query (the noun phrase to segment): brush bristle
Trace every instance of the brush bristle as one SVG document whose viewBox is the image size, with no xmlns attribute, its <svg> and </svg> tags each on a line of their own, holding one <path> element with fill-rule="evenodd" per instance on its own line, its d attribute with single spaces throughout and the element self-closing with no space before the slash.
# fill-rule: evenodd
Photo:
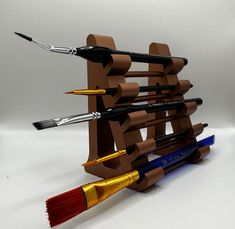
<svg viewBox="0 0 235 229">
<path fill-rule="evenodd" d="M 67 91 L 69 92 L 64 92 L 64 94 L 73 94 L 73 92 L 71 91 Z"/>
<path fill-rule="evenodd" d="M 46 204 L 49 222 L 51 227 L 53 227 L 66 221 L 72 218 L 86 210 L 87 210 L 87 203 L 84 191 L 83 191 L 82 187 L 79 187 L 51 198 L 46 201 Z"/>
<path fill-rule="evenodd" d="M 33 123 L 33 125 L 36 129 L 40 130 L 49 128 L 56 127 L 57 125 L 57 124 L 52 118 L 51 120 L 47 120 Z"/>
<path fill-rule="evenodd" d="M 21 33 L 15 32 L 15 34 L 31 42 L 32 40 L 32 38 L 26 35 Z"/>
</svg>

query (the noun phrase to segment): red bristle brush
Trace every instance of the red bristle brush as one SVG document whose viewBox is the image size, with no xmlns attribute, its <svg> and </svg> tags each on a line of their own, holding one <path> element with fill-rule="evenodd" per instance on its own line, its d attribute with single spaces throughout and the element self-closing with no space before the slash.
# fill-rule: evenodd
<svg viewBox="0 0 235 229">
<path fill-rule="evenodd" d="M 175 151 L 167 155 L 160 157 L 149 162 L 143 166 L 137 168 L 137 169 L 119 176 L 101 180 L 86 184 L 74 189 L 49 199 L 46 202 L 47 209 L 50 225 L 52 227 L 62 223 L 70 219 L 88 209 L 96 205 L 120 190 L 125 188 L 132 184 L 138 180 L 142 180 L 145 173 L 160 167 L 166 170 L 175 164 L 192 156 L 195 151 L 199 148 L 205 146 L 209 146 L 214 144 L 214 136 L 211 136 L 200 141 L 187 146 L 181 149 Z"/>
<path fill-rule="evenodd" d="M 50 224 L 51 228 L 66 221 L 81 213 L 86 210 L 87 210 L 87 203 L 85 195 L 83 190 L 82 187 L 79 187 L 61 194 L 57 196 L 51 198 L 46 201 L 46 205 Z"/>
</svg>

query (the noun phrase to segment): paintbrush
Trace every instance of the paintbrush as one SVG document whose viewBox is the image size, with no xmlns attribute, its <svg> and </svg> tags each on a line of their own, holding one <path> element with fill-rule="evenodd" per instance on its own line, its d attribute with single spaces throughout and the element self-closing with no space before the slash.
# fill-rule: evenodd
<svg viewBox="0 0 235 229">
<path fill-rule="evenodd" d="M 214 135 L 189 145 L 173 152 L 165 156 L 160 157 L 132 171 L 119 176 L 106 179 L 86 184 L 74 189 L 61 194 L 57 196 L 51 198 L 46 201 L 47 210 L 49 218 L 50 226 L 52 227 L 62 223 L 70 219 L 92 207 L 98 204 L 112 195 L 117 192 L 127 187 L 135 182 L 140 182 L 144 177 L 145 173 L 157 168 L 163 168 L 164 171 L 167 171 L 170 167 L 179 162 L 193 155 L 196 150 L 204 146 L 209 146 L 214 144 Z"/>
<path fill-rule="evenodd" d="M 15 32 L 15 34 L 26 40 L 35 44 L 46 50 L 58 53 L 61 53 L 75 55 L 79 56 L 85 59 L 90 61 L 95 62 L 106 64 L 109 60 L 111 55 L 114 54 L 125 55 L 129 55 L 132 61 L 135 62 L 152 63 L 156 63 L 166 65 L 170 63 L 173 59 L 182 59 L 183 61 L 186 66 L 188 62 L 186 58 L 178 57 L 166 56 L 158 55 L 154 55 L 139 53 L 131 52 L 116 50 L 110 48 L 98 46 L 85 46 L 77 48 L 73 47 L 57 47 L 49 45 L 46 45 L 41 42 L 34 39 L 33 38 L 21 33 Z"/>
<path fill-rule="evenodd" d="M 202 99 L 200 98 L 195 98 L 193 99 L 184 100 L 180 100 L 169 102 L 165 102 L 152 104 L 134 105 L 128 105 L 120 107 L 111 108 L 107 108 L 102 112 L 95 112 L 77 115 L 73 115 L 69 116 L 56 118 L 37 122 L 33 123 L 36 129 L 40 130 L 43 129 L 51 128 L 59 126 L 69 125 L 71 124 L 100 119 L 102 119 L 114 121 L 119 121 L 125 117 L 127 113 L 143 110 L 147 112 L 156 112 L 168 110 L 172 110 L 179 109 L 184 106 L 185 103 L 191 102 L 195 102 L 199 105 L 203 104 L 202 103 Z"/>
<path fill-rule="evenodd" d="M 130 146 L 129 146 L 125 149 L 120 150 L 116 151 L 113 153 L 97 159 L 92 160 L 82 164 L 82 166 L 86 166 L 85 167 L 96 165 L 112 159 L 116 158 L 129 154 L 133 153 L 133 152 L 135 148 L 135 144 Z M 154 140 L 155 142 L 155 147 L 158 147 L 167 142 L 177 140 L 186 136 L 186 134 L 193 128 L 189 128 L 184 130 L 170 134 L 158 137 L 153 138 L 147 140 Z M 198 127 L 199 125 L 202 129 L 208 126 L 208 124 L 197 124 Z"/>
<path fill-rule="evenodd" d="M 117 92 L 118 88 L 108 88 L 104 89 L 81 89 L 65 92 L 65 94 L 82 95 L 115 95 Z M 158 85 L 154 86 L 140 86 L 139 89 L 139 93 L 144 92 L 150 92 L 155 91 L 157 92 L 167 90 L 173 90 L 177 88 L 177 85 Z M 192 83 L 190 86 L 191 87 L 193 87 Z"/>
</svg>

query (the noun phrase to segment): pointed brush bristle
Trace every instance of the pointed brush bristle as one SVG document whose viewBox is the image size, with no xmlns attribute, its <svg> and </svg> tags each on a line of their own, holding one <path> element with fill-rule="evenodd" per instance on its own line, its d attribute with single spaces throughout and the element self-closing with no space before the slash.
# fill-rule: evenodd
<svg viewBox="0 0 235 229">
<path fill-rule="evenodd" d="M 74 91 L 70 91 L 64 93 L 66 94 L 70 94 L 77 95 L 90 95 L 88 94 L 87 94 L 86 90 L 78 90 Z"/>
<path fill-rule="evenodd" d="M 33 125 L 36 129 L 40 130 L 49 128 L 56 127 L 57 125 L 57 124 L 52 118 L 51 120 L 41 121 L 33 123 Z"/>
<path fill-rule="evenodd" d="M 67 91 L 69 92 L 64 92 L 64 94 L 74 94 L 73 91 Z"/>
<path fill-rule="evenodd" d="M 53 227 L 66 221 L 72 218 L 86 210 L 87 210 L 87 203 L 84 191 L 83 191 L 82 187 L 79 187 L 51 198 L 46 201 L 47 212 L 48 214 L 48 219 L 51 227 Z"/>
<path fill-rule="evenodd" d="M 89 161 L 85 163 L 82 164 L 82 166 L 87 167 L 92 166 L 98 163 L 96 163 L 96 160 L 95 160 L 91 161 Z"/>
<path fill-rule="evenodd" d="M 15 32 L 15 34 L 31 42 L 32 40 L 32 38 L 28 36 L 21 33 Z"/>
</svg>

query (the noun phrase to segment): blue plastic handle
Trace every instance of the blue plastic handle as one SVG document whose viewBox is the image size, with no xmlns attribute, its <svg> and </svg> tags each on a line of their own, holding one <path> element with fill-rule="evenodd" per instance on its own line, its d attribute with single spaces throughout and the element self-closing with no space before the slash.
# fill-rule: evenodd
<svg viewBox="0 0 235 229">
<path fill-rule="evenodd" d="M 142 166 L 138 168 L 137 169 L 139 173 L 140 177 L 144 175 L 144 173 L 151 171 L 151 170 L 156 168 L 159 167 L 165 168 L 170 166 L 188 157 L 196 150 L 204 146 L 210 146 L 214 144 L 215 140 L 215 136 L 213 135 L 206 138 L 187 146 L 173 152 L 165 156 L 162 156 L 156 159 L 151 161 L 143 166 Z"/>
</svg>

